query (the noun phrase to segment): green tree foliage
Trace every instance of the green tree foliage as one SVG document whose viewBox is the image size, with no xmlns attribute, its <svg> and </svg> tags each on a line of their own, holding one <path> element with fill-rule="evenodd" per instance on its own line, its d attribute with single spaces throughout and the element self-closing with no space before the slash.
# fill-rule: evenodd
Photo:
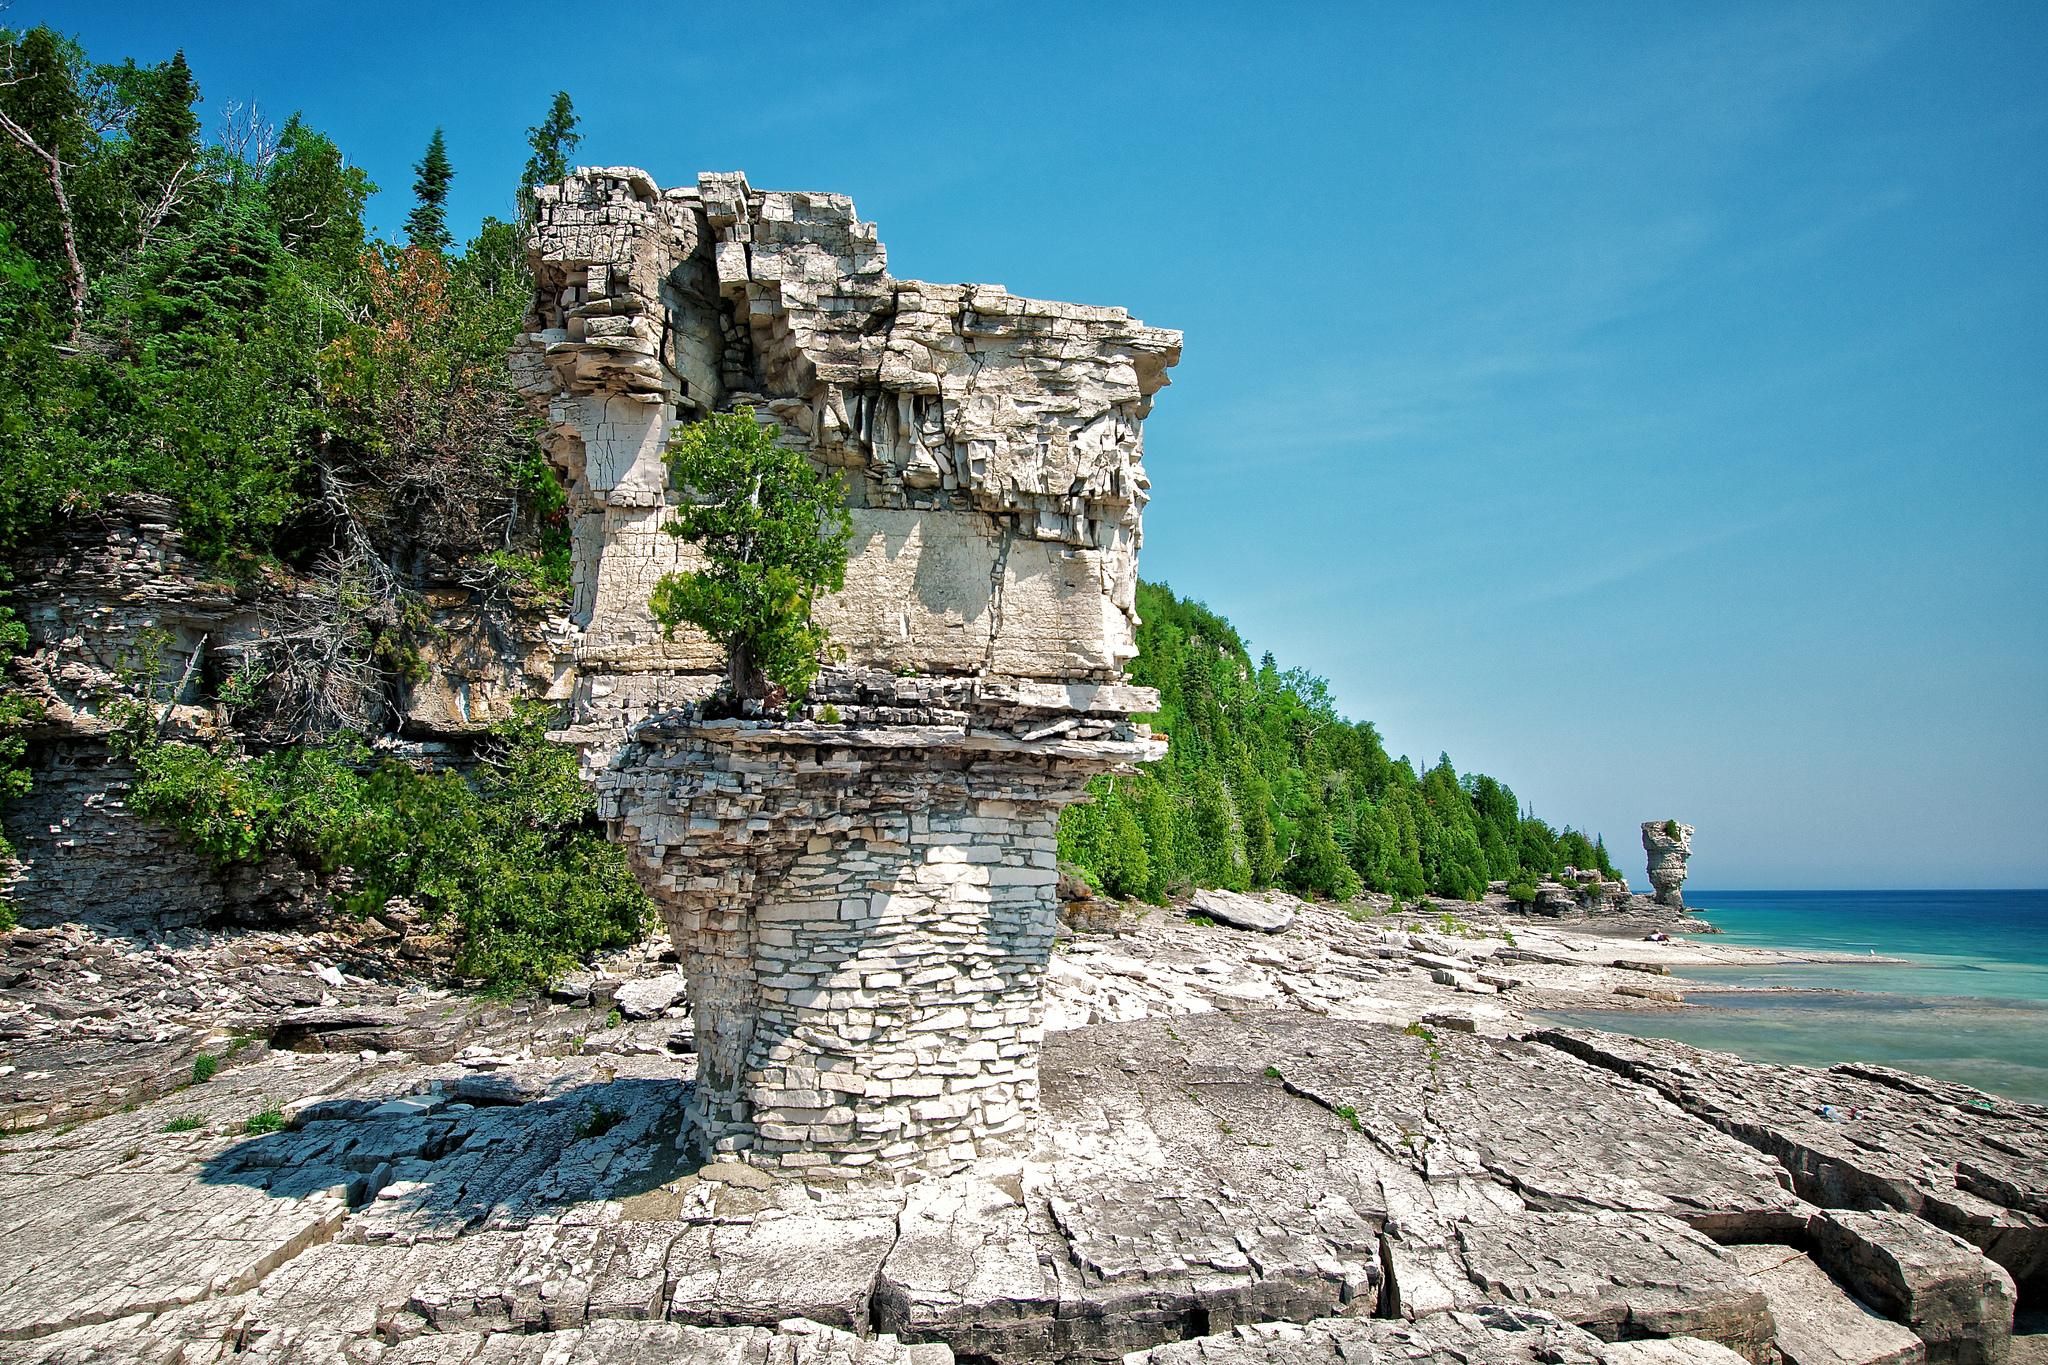
<svg viewBox="0 0 2048 1365">
<path fill-rule="evenodd" d="M 522 174 L 518 198 L 521 220 L 531 220 L 534 205 L 533 190 L 539 186 L 558 183 L 568 176 L 580 137 L 577 131 L 578 120 L 568 93 L 560 90 L 554 97 L 547 115 L 540 124 L 528 129 L 528 143 L 532 153 Z"/>
<path fill-rule="evenodd" d="M 1193 886 L 1280 887 L 1341 900 L 1367 888 L 1411 898 L 1425 894 L 1477 898 L 1490 880 L 1529 881 L 1571 865 L 1611 871 L 1603 845 L 1522 813 L 1511 790 L 1484 774 L 1459 775 L 1447 756 L 1419 775 L 1407 759 L 1390 758 L 1372 724 L 1340 718 L 1323 680 L 1298 670 L 1281 671 L 1268 655 L 1256 665 L 1228 621 L 1159 585 L 1140 584 L 1138 649 L 1131 680 L 1160 689 L 1162 710 L 1152 720 L 1172 740 L 1167 759 L 1135 776 L 1097 779 L 1089 801 L 1068 808 L 1059 827 L 1060 856 L 1114 894 L 1154 900 Z"/>
<path fill-rule="evenodd" d="M 497 989 L 544 984 L 590 954 L 634 941 L 651 915 L 651 905 L 595 819 L 595 793 L 579 777 L 573 752 L 545 740 L 546 710 L 533 707 L 498 727 L 473 776 L 424 772 L 392 759 L 378 760 L 353 736 L 251 756 L 156 739 L 147 709 L 138 710 L 125 742 L 140 775 L 130 799 L 137 811 L 166 822 L 220 866 L 286 856 L 325 873 L 348 867 L 357 883 L 343 905 L 367 914 L 402 896 L 456 936 L 455 970 Z"/>
<path fill-rule="evenodd" d="M 434 252 L 445 252 L 453 241 L 446 223 L 446 203 L 454 172 L 447 151 L 443 130 L 437 126 L 420 162 L 415 165 L 414 195 L 416 203 L 406 222 L 407 239 L 411 246 Z"/>
<path fill-rule="evenodd" d="M 689 424 L 671 443 L 666 458 L 674 485 L 690 496 L 666 529 L 700 547 L 708 564 L 703 570 L 666 574 L 656 586 L 650 607 L 666 630 L 686 622 L 701 629 L 727 649 L 733 694 L 741 700 L 776 700 L 770 690 L 800 698 L 816 675 L 826 633 L 810 619 L 817 596 L 843 587 L 851 530 L 840 480 L 816 469 L 804 455 L 781 445 L 748 407 Z"/>
<path fill-rule="evenodd" d="M 337 145 L 294 113 L 281 130 L 275 155 L 263 172 L 263 199 L 281 245 L 304 262 L 308 271 L 330 285 L 346 280 L 356 270 L 365 246 L 362 216 L 366 202 L 377 188 L 361 168 L 349 166 Z"/>
<path fill-rule="evenodd" d="M 186 222 L 194 211 L 191 195 L 181 192 L 198 180 L 200 155 L 199 122 L 194 106 L 199 102 L 199 91 L 182 50 L 171 61 L 140 79 L 128 128 L 130 146 L 127 163 L 135 206 L 141 215 L 145 235 L 165 227 L 175 228 Z"/>
<path fill-rule="evenodd" d="M 252 119 L 218 145 L 200 142 L 197 83 L 186 63 L 95 65 L 73 41 L 45 27 L 0 31 L 0 494 L 0 801 L 22 794 L 34 707 L 8 685 L 7 662 L 26 642 L 6 599 L 10 570 L 23 552 L 119 494 L 160 493 L 177 504 L 185 549 L 239 579 L 288 570 L 307 588 L 292 600 L 328 602 L 324 625 L 341 647 L 320 665 L 359 667 L 373 689 L 358 718 L 313 710 L 264 732 L 272 744 L 295 737 L 321 749 L 343 723 L 370 731 L 385 723 L 419 656 L 413 641 L 426 619 L 410 584 L 430 575 L 517 594 L 554 594 L 567 586 L 567 534 L 562 492 L 537 448 L 537 423 L 513 389 L 504 359 L 532 293 L 516 226 L 489 221 L 464 251 L 412 250 L 368 239 L 362 209 L 375 187 L 330 138 L 294 115 L 272 140 Z M 443 235 L 449 166 L 439 137 L 421 171 Z M 236 676 L 278 690 L 294 665 L 287 649 Z M 246 762 L 291 767 L 293 748 L 249 755 Z M 510 791 L 481 780 L 466 787 L 488 806 Z M 260 697 L 237 714 L 264 721 Z"/>
</svg>

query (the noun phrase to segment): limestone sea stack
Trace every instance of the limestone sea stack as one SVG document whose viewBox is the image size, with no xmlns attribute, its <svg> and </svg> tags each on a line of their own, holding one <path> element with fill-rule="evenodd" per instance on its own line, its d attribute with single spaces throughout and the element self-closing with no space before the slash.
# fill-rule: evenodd
<svg viewBox="0 0 2048 1365">
<path fill-rule="evenodd" d="M 1681 888 L 1686 876 L 1686 865 L 1689 858 L 1694 827 L 1670 819 L 1644 822 L 1642 826 L 1642 840 L 1648 861 L 1647 870 L 1656 903 L 1683 909 Z"/>
<path fill-rule="evenodd" d="M 758 190 L 734 172 L 663 191 L 641 170 L 582 168 L 559 185 L 536 187 L 531 247 L 537 295 L 513 368 L 549 413 L 545 447 L 566 480 L 575 562 L 574 723 L 559 736 L 583 746 L 607 821 L 663 913 L 684 968 L 697 1048 L 692 1134 L 705 1151 L 788 1172 L 949 1171 L 1025 1139 L 1038 1103 L 1038 1058 L 1057 903 L 1056 819 L 1096 775 L 1160 758 L 1166 746 L 1135 718 L 1158 709 L 1157 693 L 1122 681 L 1135 647 L 1137 556 L 1148 489 L 1141 426 L 1181 349 L 1181 336 L 1113 309 L 1019 298 L 996 286 L 927 284 L 890 275 L 882 242 L 845 195 Z M 661 456 L 679 425 L 739 407 L 775 424 L 780 441 L 845 479 L 853 537 L 843 588 L 815 604 L 835 654 L 796 713 L 769 721 L 714 720 L 687 705 L 710 694 L 725 668 L 716 644 L 699 634 L 661 630 L 646 605 L 662 573 L 695 567 L 696 548 L 661 530 L 677 500 Z"/>
</svg>

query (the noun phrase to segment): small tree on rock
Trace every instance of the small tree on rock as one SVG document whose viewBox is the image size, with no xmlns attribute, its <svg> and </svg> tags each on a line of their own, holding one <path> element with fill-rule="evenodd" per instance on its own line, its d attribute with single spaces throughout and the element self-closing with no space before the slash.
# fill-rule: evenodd
<svg viewBox="0 0 2048 1365">
<path fill-rule="evenodd" d="M 690 424 L 671 443 L 666 458 L 673 484 L 689 498 L 665 529 L 703 549 L 708 565 L 699 571 L 664 574 L 649 603 L 656 619 L 670 632 L 681 622 L 699 627 L 728 650 L 731 693 L 741 704 L 801 696 L 816 676 L 827 633 L 810 619 L 818 595 L 843 588 L 851 528 L 839 479 L 816 469 L 802 453 L 777 444 L 772 430 L 758 422 L 748 407 Z"/>
<path fill-rule="evenodd" d="M 556 92 L 547 115 L 541 123 L 528 129 L 528 141 L 532 154 L 524 170 L 517 196 L 521 220 L 532 220 L 535 204 L 533 192 L 538 186 L 558 183 L 568 176 L 571 160 L 581 139 L 576 127 L 579 121 L 568 92 Z"/>
</svg>

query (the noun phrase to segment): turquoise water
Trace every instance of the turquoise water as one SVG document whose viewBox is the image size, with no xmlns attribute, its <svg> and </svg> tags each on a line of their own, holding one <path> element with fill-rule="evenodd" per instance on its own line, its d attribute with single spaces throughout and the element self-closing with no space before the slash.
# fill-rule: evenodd
<svg viewBox="0 0 2048 1365">
<path fill-rule="evenodd" d="M 2017 1099 L 2048 1103 L 2048 891 L 1687 891 L 1687 900 L 1699 917 L 1725 932 L 1719 941 L 1782 949 L 1876 954 L 1905 960 L 1893 963 L 1683 969 L 1683 976 L 1714 988 L 1687 991 L 1688 1003 L 1709 1007 L 1672 1012 L 1594 1012 L 1547 1015 L 1554 1020 L 1665 1037 L 1765 1060 L 1824 1066 L 1845 1061 L 1875 1062 L 1961 1082 Z"/>
</svg>

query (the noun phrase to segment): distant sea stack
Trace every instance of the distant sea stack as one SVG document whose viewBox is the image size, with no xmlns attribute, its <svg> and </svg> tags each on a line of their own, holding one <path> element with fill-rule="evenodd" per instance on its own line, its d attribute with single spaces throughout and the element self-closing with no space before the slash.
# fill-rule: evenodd
<svg viewBox="0 0 2048 1365">
<path fill-rule="evenodd" d="M 1671 819 L 1644 822 L 1641 828 L 1643 845 L 1648 859 L 1647 871 L 1657 903 L 1683 909 L 1681 889 L 1686 873 L 1694 828 Z"/>
</svg>

